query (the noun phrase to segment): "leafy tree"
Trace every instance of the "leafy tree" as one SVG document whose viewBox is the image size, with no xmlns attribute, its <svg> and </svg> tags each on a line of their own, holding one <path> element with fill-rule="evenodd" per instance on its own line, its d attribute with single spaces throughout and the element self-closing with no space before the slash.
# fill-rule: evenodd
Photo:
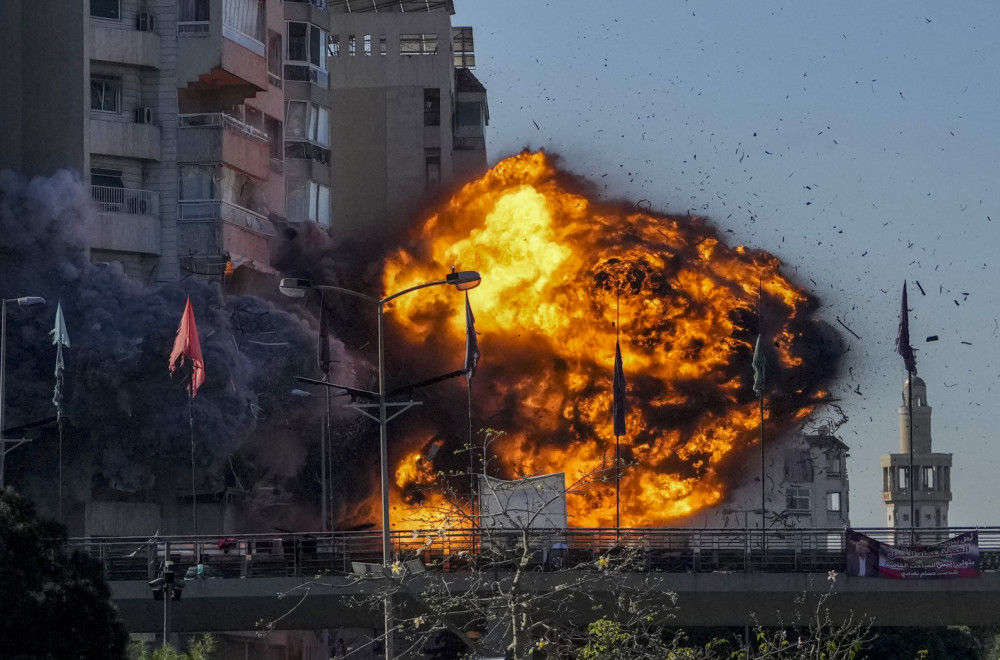
<svg viewBox="0 0 1000 660">
<path fill-rule="evenodd" d="M 0 655 L 5 658 L 27 659 L 31 658 L 89 660 L 113 660 L 126 657 L 127 633 L 110 598 L 110 592 L 98 562 L 77 551 L 67 555 L 65 527 L 54 521 L 38 519 L 33 503 L 10 487 L 0 492 Z"/>
<path fill-rule="evenodd" d="M 163 646 L 150 650 L 149 645 L 144 642 L 136 642 L 130 645 L 131 655 L 137 660 L 208 660 L 216 646 L 216 640 L 212 635 L 206 634 L 199 637 L 191 638 L 186 652 L 181 652 L 168 645 Z"/>
</svg>

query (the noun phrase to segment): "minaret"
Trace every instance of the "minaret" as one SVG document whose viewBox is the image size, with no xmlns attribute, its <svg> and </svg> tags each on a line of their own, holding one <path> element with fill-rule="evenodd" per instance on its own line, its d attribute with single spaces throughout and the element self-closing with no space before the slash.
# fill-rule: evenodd
<svg viewBox="0 0 1000 660">
<path fill-rule="evenodd" d="M 910 380 L 903 381 L 902 404 L 899 408 L 900 430 L 900 453 L 883 455 L 881 461 L 883 472 L 883 498 L 886 508 L 888 526 L 903 530 L 910 530 L 910 487 L 913 486 L 913 528 L 946 528 L 948 524 L 948 507 L 952 497 L 950 481 L 952 453 L 932 453 L 931 424 L 932 407 L 928 405 L 925 382 L 913 373 L 912 378 L 912 453 L 913 476 L 909 474 L 911 461 L 910 450 Z M 947 538 L 947 532 L 935 533 L 920 533 L 914 540 L 920 543 L 933 543 Z M 897 536 L 901 539 L 910 540 L 907 536 Z"/>
</svg>

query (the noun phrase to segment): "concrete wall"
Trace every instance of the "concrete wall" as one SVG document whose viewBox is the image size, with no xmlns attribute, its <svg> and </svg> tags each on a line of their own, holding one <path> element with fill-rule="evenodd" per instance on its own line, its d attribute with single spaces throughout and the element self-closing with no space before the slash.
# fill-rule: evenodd
<svg viewBox="0 0 1000 660">
<path fill-rule="evenodd" d="M 453 173 L 451 128 L 452 70 L 450 15 L 446 12 L 418 13 L 364 13 L 331 15 L 331 33 L 339 36 L 340 54 L 327 60 L 331 81 L 331 173 L 333 197 L 333 236 L 377 240 L 394 235 L 409 223 L 412 215 L 437 188 L 427 183 L 425 149 L 440 149 L 440 179 L 447 182 Z M 438 34 L 438 52 L 432 55 L 400 55 L 399 34 Z M 440 126 L 424 127 L 424 88 L 438 88 L 441 101 Z M 372 54 L 364 53 L 364 35 L 371 35 Z M 356 46 L 354 57 L 349 54 L 349 39 L 353 34 Z M 380 40 L 384 35 L 387 55 L 380 55 Z"/>
<path fill-rule="evenodd" d="M 8 0 L 0 3 L 0 89 L 4 89 L 4 100 L 0 104 L 0 170 L 11 169 L 19 172 L 22 168 L 22 155 L 23 125 L 21 111 L 23 100 L 22 86 L 23 81 L 22 32 L 22 0 Z"/>
<path fill-rule="evenodd" d="M 0 138 L 13 156 L 1 156 L 4 166 L 11 166 L 28 175 L 49 175 L 66 167 L 82 174 L 88 170 L 89 146 L 87 116 L 81 109 L 88 107 L 89 91 L 88 29 L 89 3 L 57 0 L 15 1 L 9 5 L 4 1 L 2 26 L 3 79 L 12 83 L 11 88 L 4 86 L 4 134 L 16 133 L 20 135 Z"/>
</svg>

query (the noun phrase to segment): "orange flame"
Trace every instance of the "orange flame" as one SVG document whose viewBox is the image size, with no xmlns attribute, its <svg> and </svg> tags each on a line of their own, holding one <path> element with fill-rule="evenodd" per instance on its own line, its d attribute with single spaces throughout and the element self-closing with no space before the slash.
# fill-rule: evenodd
<svg viewBox="0 0 1000 660">
<path fill-rule="evenodd" d="M 831 375 L 836 355 L 828 333 L 807 316 L 815 303 L 781 275 L 776 257 L 742 247 L 728 248 L 700 218 L 669 216 L 594 202 L 576 191 L 543 153 L 524 153 L 504 160 L 478 180 L 467 185 L 423 225 L 416 250 L 393 253 L 384 267 L 385 291 L 396 291 L 438 278 L 452 266 L 482 273 L 482 285 L 470 293 L 483 358 L 476 376 L 474 415 L 507 432 L 497 454 L 506 476 L 566 471 L 568 484 L 603 468 L 602 479 L 567 501 L 570 523 L 581 527 L 615 524 L 615 498 L 611 379 L 616 338 L 620 340 L 628 390 L 627 436 L 619 439 L 622 459 L 620 494 L 623 526 L 663 525 L 724 500 L 741 451 L 756 442 L 761 415 L 752 388 L 751 354 L 762 316 L 768 353 L 767 383 L 776 395 L 765 411 L 769 426 L 784 431 L 811 411 L 821 382 Z M 394 300 L 392 319 L 420 342 L 436 337 L 441 313 L 449 313 L 446 330 L 449 345 L 460 345 L 465 333 L 464 315 L 451 287 L 434 287 L 419 295 Z M 426 468 L 410 453 L 396 469 L 399 490 L 425 483 Z M 405 498 L 396 497 L 394 525 L 411 518 Z"/>
</svg>

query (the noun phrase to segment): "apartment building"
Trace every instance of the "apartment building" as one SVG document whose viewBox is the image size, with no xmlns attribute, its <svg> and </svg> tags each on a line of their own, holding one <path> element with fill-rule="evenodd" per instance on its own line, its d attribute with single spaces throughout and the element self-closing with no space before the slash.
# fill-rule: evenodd
<svg viewBox="0 0 1000 660">
<path fill-rule="evenodd" d="M 146 282 L 171 281 L 191 275 L 218 277 L 241 267 L 260 274 L 269 274 L 269 244 L 275 230 L 267 215 L 284 213 L 284 190 L 278 150 L 272 155 L 268 127 L 279 135 L 284 111 L 280 77 L 268 76 L 265 41 L 268 27 L 282 30 L 281 3 L 276 0 L 94 0 L 68 3 L 55 0 L 8 0 L 0 10 L 0 79 L 10 94 L 0 107 L 0 166 L 31 175 L 47 175 L 64 168 L 76 171 L 91 189 L 98 214 L 86 234 L 93 261 L 117 261 L 132 275 Z"/>
<path fill-rule="evenodd" d="M 137 0 L 4 0 L 0 5 L 0 80 L 6 96 L 0 104 L 0 166 L 29 175 L 47 175 L 68 167 L 91 188 L 97 214 L 85 231 L 93 262 L 118 262 L 133 276 L 149 284 L 193 276 L 222 281 L 237 292 L 269 282 L 275 222 L 314 220 L 338 238 L 378 240 L 399 230 L 415 210 L 448 180 L 473 177 L 486 169 L 484 129 L 488 119 L 485 90 L 475 77 L 472 30 L 451 27 L 451 1 Z"/>
<path fill-rule="evenodd" d="M 286 192 L 289 219 L 310 219 L 329 229 L 335 238 L 374 242 L 398 234 L 425 201 L 434 197 L 446 183 L 475 177 L 486 170 L 485 129 L 488 119 L 486 91 L 470 70 L 475 66 L 472 28 L 451 26 L 454 9 L 451 0 L 311 0 L 307 2 L 286 0 L 283 7 L 286 21 L 284 71 L 286 114 L 285 136 Z"/>
</svg>

